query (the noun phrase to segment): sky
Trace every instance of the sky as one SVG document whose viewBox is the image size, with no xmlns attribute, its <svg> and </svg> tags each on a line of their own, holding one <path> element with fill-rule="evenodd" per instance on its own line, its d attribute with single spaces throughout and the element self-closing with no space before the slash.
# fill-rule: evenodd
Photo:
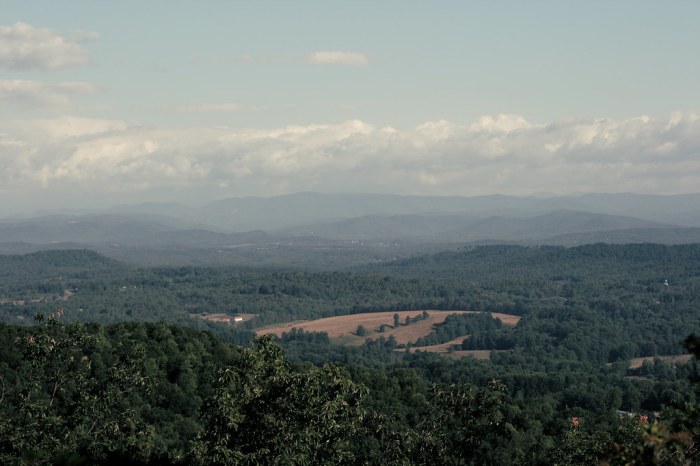
<svg viewBox="0 0 700 466">
<path fill-rule="evenodd" d="M 95 207 L 146 201 L 197 204 L 232 196 L 272 196 L 303 191 L 396 193 L 409 195 L 564 194 L 591 192 L 683 193 L 700 192 L 700 1 L 392 1 L 173 1 L 1 0 L 0 17 L 0 214 L 36 209 Z"/>
</svg>

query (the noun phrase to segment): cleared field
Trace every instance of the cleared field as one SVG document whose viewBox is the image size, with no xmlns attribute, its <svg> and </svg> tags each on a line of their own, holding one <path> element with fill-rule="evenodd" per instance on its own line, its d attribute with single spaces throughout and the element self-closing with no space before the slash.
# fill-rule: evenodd
<svg viewBox="0 0 700 466">
<path fill-rule="evenodd" d="M 247 321 L 257 316 L 257 314 L 253 314 L 241 313 L 232 315 L 223 313 L 214 313 L 210 314 L 209 313 L 205 314 L 190 314 L 191 317 L 198 318 L 209 321 L 219 323 L 226 324 L 230 324 L 242 322 Z M 237 320 L 238 317 L 241 320 Z"/>
<path fill-rule="evenodd" d="M 459 359 L 467 357 L 472 357 L 476 359 L 486 360 L 490 360 L 492 350 L 460 350 L 450 351 L 450 348 L 454 345 L 459 345 L 470 335 L 464 335 L 442 344 L 419 347 L 412 347 L 407 349 L 397 350 L 398 351 L 404 351 L 415 352 L 419 351 L 432 352 L 454 359 Z"/>
<path fill-rule="evenodd" d="M 410 352 L 420 351 L 424 351 L 440 353 L 447 353 L 453 345 L 461 345 L 464 339 L 468 338 L 470 335 L 465 335 L 454 339 L 448 342 L 436 345 L 425 346 L 421 347 L 414 347 L 410 348 Z"/>
<path fill-rule="evenodd" d="M 645 357 L 635 358 L 631 359 L 629 363 L 629 367 L 635 369 L 641 367 L 645 361 L 652 363 L 654 362 L 654 359 L 659 359 L 664 361 L 670 364 L 683 364 L 689 362 L 693 356 L 689 354 L 684 354 L 682 355 L 661 356 L 649 357 Z"/>
<path fill-rule="evenodd" d="M 280 336 L 294 328 L 312 332 L 325 332 L 333 339 L 340 343 L 351 345 L 361 345 L 368 339 L 376 339 L 382 336 L 388 338 L 393 335 L 398 344 L 413 343 L 421 337 L 430 334 L 435 326 L 443 323 L 446 317 L 453 314 L 476 313 L 481 311 L 441 310 L 427 310 L 429 315 L 427 319 L 417 321 L 408 325 L 404 324 L 407 316 L 413 318 L 421 316 L 423 310 L 412 310 L 408 311 L 365 313 L 319 319 L 311 321 L 297 321 L 259 329 L 258 334 L 273 334 Z M 494 317 L 502 321 L 506 325 L 515 326 L 521 317 L 497 313 L 489 313 Z M 365 336 L 358 336 L 355 332 L 360 324 L 367 330 Z M 397 328 L 393 327 L 395 314 L 399 315 L 400 324 Z M 379 331 L 382 325 L 386 326 L 384 332 Z"/>
</svg>

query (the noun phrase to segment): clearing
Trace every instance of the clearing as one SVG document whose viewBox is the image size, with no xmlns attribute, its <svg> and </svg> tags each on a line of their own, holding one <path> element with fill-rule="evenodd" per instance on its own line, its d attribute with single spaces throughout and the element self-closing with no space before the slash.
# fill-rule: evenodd
<svg viewBox="0 0 700 466">
<path fill-rule="evenodd" d="M 690 354 L 684 354 L 680 355 L 657 356 L 651 357 L 644 357 L 634 358 L 629 361 L 629 368 L 635 369 L 641 367 L 645 361 L 653 364 L 654 360 L 657 359 L 661 360 L 672 365 L 680 364 L 684 364 L 690 361 L 694 357 Z"/>
<path fill-rule="evenodd" d="M 245 313 L 203 313 L 201 314 L 190 314 L 190 316 L 194 318 L 198 318 L 209 321 L 218 323 L 227 324 L 235 324 L 247 321 L 257 316 L 257 314 Z"/>
</svg>

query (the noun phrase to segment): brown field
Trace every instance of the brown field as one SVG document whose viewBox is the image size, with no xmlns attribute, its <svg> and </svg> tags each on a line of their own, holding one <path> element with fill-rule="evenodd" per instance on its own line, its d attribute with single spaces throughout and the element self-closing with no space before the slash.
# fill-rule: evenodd
<svg viewBox="0 0 700 466">
<path fill-rule="evenodd" d="M 683 364 L 688 362 L 692 359 L 692 355 L 688 354 L 684 354 L 682 355 L 661 356 L 651 357 L 645 357 L 635 358 L 631 359 L 629 363 L 629 367 L 635 369 L 641 367 L 645 361 L 650 361 L 648 362 L 653 363 L 654 359 L 659 359 L 664 361 L 670 364 Z"/>
<path fill-rule="evenodd" d="M 404 326 L 406 315 L 414 318 L 422 314 L 422 310 L 412 310 L 409 311 L 365 313 L 319 319 L 311 321 L 299 321 L 272 326 L 258 330 L 257 334 L 274 334 L 278 336 L 295 328 L 313 332 L 325 332 L 338 343 L 353 345 L 361 345 L 368 339 L 376 339 L 383 335 L 386 339 L 393 335 L 398 344 L 406 344 L 415 342 L 419 338 L 432 332 L 434 326 L 443 323 L 448 315 L 464 313 L 476 313 L 480 311 L 438 310 L 428 310 L 429 318 Z M 500 320 L 506 325 L 515 326 L 521 317 L 497 313 L 491 313 L 492 316 Z M 355 334 L 358 325 L 362 325 L 367 329 L 367 333 L 364 337 L 360 337 Z M 394 314 L 399 314 L 401 325 L 397 328 L 393 328 Z M 381 325 L 388 325 L 382 334 L 379 329 Z"/>
</svg>

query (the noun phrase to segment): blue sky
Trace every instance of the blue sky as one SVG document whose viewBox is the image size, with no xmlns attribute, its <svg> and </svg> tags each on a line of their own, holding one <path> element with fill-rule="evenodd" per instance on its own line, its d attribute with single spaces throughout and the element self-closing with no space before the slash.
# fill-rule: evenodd
<svg viewBox="0 0 700 466">
<path fill-rule="evenodd" d="M 148 200 L 206 200 L 239 195 L 274 195 L 303 190 L 393 192 L 404 194 L 463 194 L 616 191 L 667 193 L 696 191 L 700 183 L 700 85 L 700 2 L 574 2 L 554 1 L 510 2 L 312 1 L 185 2 L 15 1 L 3 1 L 0 33 L 0 196 L 17 198 L 16 208 L 31 208 L 65 203 L 102 204 Z"/>
</svg>

